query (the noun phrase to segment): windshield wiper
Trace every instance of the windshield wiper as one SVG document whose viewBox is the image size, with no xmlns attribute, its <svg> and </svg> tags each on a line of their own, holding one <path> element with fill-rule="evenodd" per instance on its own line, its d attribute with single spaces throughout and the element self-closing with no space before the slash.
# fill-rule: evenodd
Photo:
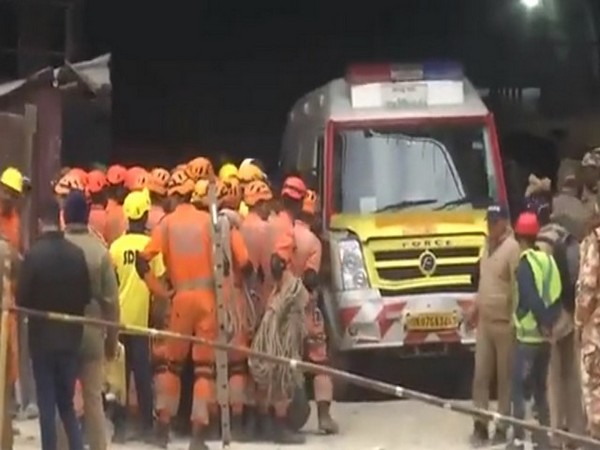
<svg viewBox="0 0 600 450">
<path fill-rule="evenodd" d="M 435 199 L 423 199 L 421 200 L 404 200 L 404 201 L 388 205 L 379 209 L 375 210 L 375 213 L 379 213 L 388 211 L 393 210 L 399 210 L 414 206 L 418 206 L 423 205 L 435 203 L 439 200 Z"/>
<path fill-rule="evenodd" d="M 454 206 L 458 206 L 470 203 L 474 203 L 478 200 L 482 200 L 482 203 L 489 203 L 489 199 L 480 199 L 482 198 L 477 199 L 470 197 L 466 196 L 468 197 L 465 197 L 449 201 L 434 209 L 436 211 L 443 210 L 449 207 Z"/>
</svg>

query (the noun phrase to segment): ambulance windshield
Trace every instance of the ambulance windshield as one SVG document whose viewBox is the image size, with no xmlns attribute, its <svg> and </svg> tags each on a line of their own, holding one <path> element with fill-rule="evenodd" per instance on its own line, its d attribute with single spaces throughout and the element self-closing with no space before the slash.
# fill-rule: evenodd
<svg viewBox="0 0 600 450">
<path fill-rule="evenodd" d="M 334 203 L 336 211 L 348 213 L 378 213 L 405 210 L 445 210 L 481 208 L 493 201 L 497 200 L 495 167 L 493 163 L 489 136 L 485 125 L 443 123 L 375 128 L 369 127 L 362 128 L 342 129 L 337 132 L 334 153 Z"/>
</svg>

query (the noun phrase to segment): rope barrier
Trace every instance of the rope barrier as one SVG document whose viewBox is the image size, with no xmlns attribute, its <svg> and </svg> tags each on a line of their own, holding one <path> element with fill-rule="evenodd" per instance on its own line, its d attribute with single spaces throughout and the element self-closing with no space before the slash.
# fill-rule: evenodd
<svg viewBox="0 0 600 450">
<path fill-rule="evenodd" d="M 399 398 L 415 400 L 437 407 L 497 423 L 516 426 L 537 434 L 544 433 L 550 438 L 557 438 L 565 442 L 589 446 L 585 448 L 600 448 L 600 440 L 544 426 L 494 412 L 462 404 L 456 401 L 443 399 L 435 396 L 388 383 L 382 382 L 333 368 L 308 362 L 276 356 L 254 351 L 249 348 L 228 344 L 224 344 L 200 337 L 185 335 L 168 331 L 121 324 L 103 320 L 57 313 L 46 312 L 20 307 L 9 307 L 8 310 L 25 316 L 76 324 L 115 328 L 123 334 L 140 335 L 157 338 L 163 338 L 188 341 L 194 344 L 210 346 L 218 350 L 241 352 L 249 357 L 263 359 L 269 362 L 288 365 L 293 369 L 311 373 L 328 375 L 337 379 L 341 379 L 354 385 Z"/>
</svg>

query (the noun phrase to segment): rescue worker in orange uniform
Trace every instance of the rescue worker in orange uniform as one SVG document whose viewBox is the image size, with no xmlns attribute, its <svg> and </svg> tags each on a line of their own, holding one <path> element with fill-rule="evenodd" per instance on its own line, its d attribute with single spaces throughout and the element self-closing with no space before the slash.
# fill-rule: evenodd
<svg viewBox="0 0 600 450">
<path fill-rule="evenodd" d="M 114 165 L 108 168 L 106 175 L 108 186 L 107 191 L 108 199 L 106 209 L 107 218 L 106 227 L 106 233 L 104 237 L 108 245 L 111 244 L 127 230 L 127 220 L 124 214 L 122 205 L 127 193 L 125 186 L 125 179 L 128 172 L 125 167 L 118 165 Z"/>
<path fill-rule="evenodd" d="M 0 176 L 0 234 L 8 241 L 15 251 L 21 252 L 21 239 L 20 228 L 21 224 L 18 209 L 18 203 L 24 192 L 26 187 L 26 183 L 21 172 L 13 167 L 9 167 L 4 170 Z"/>
<path fill-rule="evenodd" d="M 190 202 L 195 185 L 193 181 L 182 172 L 176 172 L 169 181 L 168 194 L 176 203 L 174 211 L 163 218 L 153 231 L 151 239 L 139 259 L 149 261 L 159 253 L 163 254 L 168 277 L 175 291 L 172 301 L 168 330 L 175 332 L 214 340 L 217 336 L 218 325 L 216 317 L 216 306 L 211 234 L 211 217 L 207 212 L 196 209 Z M 190 343 L 174 340 L 166 340 L 166 350 L 161 372 L 156 377 L 156 407 L 157 411 L 156 444 L 165 448 L 168 442 L 170 420 L 177 413 L 181 388 L 180 373 L 190 347 Z M 207 450 L 204 431 L 209 423 L 209 409 L 215 410 L 214 353 L 212 347 L 195 345 L 192 350 L 195 372 L 194 395 L 191 420 L 193 432 L 189 450 Z M 232 238 L 230 243 L 234 260 L 233 265 L 237 266 L 245 276 L 254 272 L 243 243 Z"/>
<path fill-rule="evenodd" d="M 107 200 L 106 195 L 107 182 L 105 174 L 102 171 L 94 170 L 88 173 L 88 182 L 86 188 L 86 193 L 90 203 L 90 210 L 88 223 L 91 228 L 104 239 L 106 235 L 107 214 L 106 209 Z"/>
<path fill-rule="evenodd" d="M 305 352 L 308 361 L 317 364 L 328 364 L 327 340 L 325 330 L 323 316 L 318 304 L 319 273 L 322 254 L 322 243 L 310 228 L 316 217 L 318 202 L 316 193 L 309 189 L 303 201 L 301 213 L 295 223 L 294 230 L 296 247 L 292 261 L 292 270 L 295 275 L 303 280 L 304 285 L 310 294 L 310 302 L 307 307 L 306 314 L 306 328 L 308 333 Z M 339 430 L 337 423 L 331 417 L 330 408 L 333 397 L 333 384 L 330 376 L 323 374 L 315 374 L 313 383 L 314 391 L 314 398 L 317 404 L 319 430 L 326 434 L 337 434 Z"/>
<path fill-rule="evenodd" d="M 160 168 L 155 168 L 149 173 L 148 184 L 148 188 L 150 193 L 151 205 L 147 225 L 148 230 L 152 230 L 165 214 L 164 204 L 167 191 L 167 186 L 170 178 L 170 174 L 166 169 Z"/>
<path fill-rule="evenodd" d="M 258 325 L 262 319 L 266 308 L 266 303 L 269 292 L 265 292 L 264 285 L 265 271 L 262 266 L 268 261 L 269 254 L 264 244 L 268 239 L 268 230 L 269 226 L 267 220 L 270 214 L 269 202 L 274 198 L 269 186 L 264 181 L 256 181 L 249 184 L 244 191 L 243 200 L 248 207 L 248 213 L 240 227 L 240 231 L 245 241 L 248 251 L 250 260 L 257 271 L 258 285 L 258 300 L 255 304 L 255 313 Z M 247 385 L 246 402 L 246 434 L 250 436 L 254 434 L 261 436 L 268 435 L 269 405 L 257 398 L 256 387 L 252 378 L 250 377 Z M 252 340 L 253 334 L 248 338 Z"/>
<path fill-rule="evenodd" d="M 245 297 L 243 293 L 244 285 L 244 278 L 241 273 L 238 264 L 233 264 L 224 275 L 224 287 L 223 298 L 232 314 L 235 323 L 229 325 L 234 329 L 230 329 L 232 335 L 229 341 L 232 345 L 247 347 L 249 343 L 249 330 L 247 324 Z M 228 357 L 229 393 L 232 418 L 232 435 L 235 440 L 244 441 L 251 437 L 246 435 L 243 423 L 243 417 L 247 380 L 248 376 L 246 355 L 230 351 Z M 250 261 L 244 240 L 235 223 L 233 223 L 227 215 L 223 215 L 229 227 L 228 231 L 231 244 L 231 257 L 236 261 Z M 209 197 L 210 181 L 201 179 L 196 184 L 192 198 L 192 202 L 198 209 L 209 213 L 210 204 Z M 230 198 L 229 186 L 218 179 L 217 184 L 217 206 L 222 207 L 226 199 Z M 254 271 L 249 269 L 245 276 L 250 276 Z M 223 214 L 221 209 L 218 214 Z"/>
<path fill-rule="evenodd" d="M 266 292 L 270 292 L 281 283 L 284 273 L 292 270 L 292 262 L 296 246 L 294 227 L 295 221 L 299 218 L 303 201 L 307 191 L 306 185 L 302 179 L 296 176 L 289 176 L 284 181 L 281 193 L 281 209 L 273 216 L 269 220 L 267 247 L 269 261 L 267 270 L 265 274 L 265 286 Z M 279 443 L 305 443 L 305 437 L 291 429 L 287 423 L 286 418 L 290 399 L 277 399 L 273 405 L 275 415 L 272 430 L 274 440 Z"/>
</svg>

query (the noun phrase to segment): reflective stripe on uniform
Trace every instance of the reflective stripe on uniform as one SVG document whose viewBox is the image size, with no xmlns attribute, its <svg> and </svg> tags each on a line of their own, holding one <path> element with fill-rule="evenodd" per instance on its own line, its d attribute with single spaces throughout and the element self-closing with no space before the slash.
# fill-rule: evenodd
<svg viewBox="0 0 600 450">
<path fill-rule="evenodd" d="M 188 291 L 204 289 L 214 289 L 215 285 L 215 282 L 213 278 L 193 278 L 193 279 L 177 281 L 174 285 L 175 291 Z"/>
</svg>

